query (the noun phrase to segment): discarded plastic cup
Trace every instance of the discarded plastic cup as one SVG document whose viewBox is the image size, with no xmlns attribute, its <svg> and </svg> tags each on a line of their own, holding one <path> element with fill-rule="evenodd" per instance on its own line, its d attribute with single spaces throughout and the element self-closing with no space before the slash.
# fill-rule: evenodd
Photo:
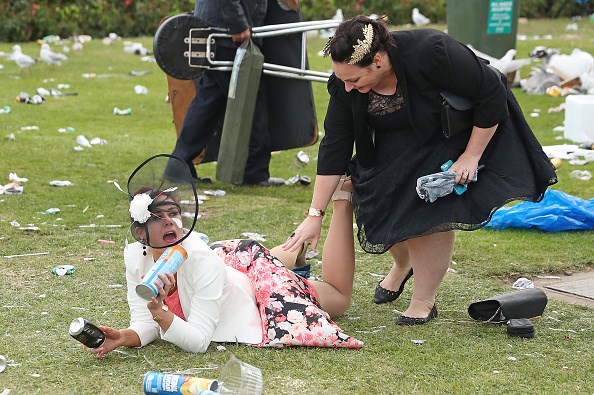
<svg viewBox="0 0 594 395">
<path fill-rule="evenodd" d="M 76 138 L 76 143 L 84 147 L 91 148 L 92 146 L 86 137 L 82 135 L 78 135 Z"/>
<path fill-rule="evenodd" d="M 91 145 L 104 145 L 108 144 L 107 140 L 99 138 L 100 137 L 96 137 L 90 140 L 90 142 Z"/>
<path fill-rule="evenodd" d="M 0 373 L 4 372 L 4 371 L 6 368 L 7 364 L 7 360 L 5 356 L 4 355 L 0 355 Z"/>
<path fill-rule="evenodd" d="M 219 386 L 218 391 L 220 394 L 245 395 L 260 395 L 263 391 L 263 383 L 262 374 L 260 369 L 238 359 L 232 355 L 230 359 L 224 366 L 218 381 Z"/>
<path fill-rule="evenodd" d="M 296 154 L 294 162 L 295 166 L 299 167 L 300 168 L 304 167 L 308 165 L 310 160 L 309 156 L 303 151 L 300 151 Z"/>
<path fill-rule="evenodd" d="M 2 106 L 4 107 L 0 108 L 0 114 L 6 114 L 11 112 L 11 107 L 9 106 Z"/>
<path fill-rule="evenodd" d="M 523 289 L 534 288 L 534 284 L 532 280 L 522 277 L 518 279 L 512 284 L 512 288 L 517 289 Z"/>
<path fill-rule="evenodd" d="M 44 212 L 47 214 L 56 214 L 60 212 L 61 210 L 58 208 L 49 208 Z"/>
<path fill-rule="evenodd" d="M 587 170 L 574 170 L 569 173 L 570 177 L 576 179 L 584 181 L 588 181 L 592 178 L 592 174 Z"/>
<path fill-rule="evenodd" d="M 30 104 L 36 105 L 43 104 L 45 101 L 44 97 L 40 95 L 34 95 L 25 103 Z"/>
<path fill-rule="evenodd" d="M 121 109 L 117 108 L 119 107 L 114 107 L 113 112 L 114 115 L 131 115 L 132 111 L 131 108 Z"/>
<path fill-rule="evenodd" d="M 64 128 L 60 128 L 59 127 L 58 132 L 63 133 L 72 133 L 76 130 L 72 127 L 68 127 Z"/>
<path fill-rule="evenodd" d="M 58 84 L 57 87 L 59 89 L 69 89 L 70 87 L 70 85 L 69 84 L 65 84 L 61 83 L 63 84 Z"/>
<path fill-rule="evenodd" d="M 140 85 L 135 85 L 134 90 L 136 94 L 148 94 L 148 88 L 144 86 Z"/>
<path fill-rule="evenodd" d="M 37 88 L 36 92 L 38 92 L 36 93 L 42 97 L 45 97 L 50 96 L 51 92 L 48 90 L 42 87 L 38 88 Z"/>
</svg>

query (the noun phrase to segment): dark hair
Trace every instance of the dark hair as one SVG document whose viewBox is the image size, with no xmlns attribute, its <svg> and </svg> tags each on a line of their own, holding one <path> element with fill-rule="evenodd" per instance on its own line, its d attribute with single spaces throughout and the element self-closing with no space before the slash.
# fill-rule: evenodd
<svg viewBox="0 0 594 395">
<path fill-rule="evenodd" d="M 362 42 L 365 38 L 363 29 L 369 24 L 373 27 L 373 38 L 369 52 L 359 61 L 354 64 L 363 67 L 367 67 L 373 62 L 373 58 L 376 53 L 380 51 L 386 51 L 391 47 L 396 45 L 385 22 L 381 19 L 372 19 L 362 15 L 346 20 L 339 25 L 333 37 L 330 38 L 324 50 L 326 54 L 330 55 L 333 61 L 341 63 L 350 61 L 354 51 L 354 47 L 360 39 Z"/>
</svg>

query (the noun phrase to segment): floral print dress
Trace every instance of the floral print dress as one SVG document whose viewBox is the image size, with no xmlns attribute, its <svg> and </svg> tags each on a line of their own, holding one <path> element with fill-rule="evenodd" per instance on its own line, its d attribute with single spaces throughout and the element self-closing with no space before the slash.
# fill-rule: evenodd
<svg viewBox="0 0 594 395">
<path fill-rule="evenodd" d="M 253 346 L 262 347 L 302 346 L 325 347 L 362 348 L 363 342 L 344 333 L 341 329 L 320 306 L 314 286 L 305 279 L 289 270 L 263 246 L 254 240 L 227 240 L 213 243 L 211 247 L 224 263 L 245 274 L 250 280 L 254 288 L 257 306 L 262 320 L 263 342 Z"/>
</svg>

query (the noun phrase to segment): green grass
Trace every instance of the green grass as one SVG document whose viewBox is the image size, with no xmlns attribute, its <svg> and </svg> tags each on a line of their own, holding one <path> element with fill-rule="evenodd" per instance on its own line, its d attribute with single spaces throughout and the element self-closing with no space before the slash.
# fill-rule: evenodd
<svg viewBox="0 0 594 395">
<path fill-rule="evenodd" d="M 141 394 L 144 372 L 193 370 L 193 375 L 215 379 L 231 353 L 263 370 L 266 394 L 317 394 L 474 393 L 594 394 L 592 346 L 594 319 L 593 310 L 550 299 L 544 317 L 535 322 L 537 336 L 531 340 L 507 338 L 504 327 L 473 322 L 466 313 L 469 303 L 507 291 L 516 277 L 591 269 L 594 255 L 592 232 L 549 233 L 532 230 L 458 232 L 454 257 L 456 273 L 448 273 L 438 296 L 440 318 L 425 326 L 406 328 L 394 326 L 395 310 L 405 310 L 410 296 L 410 285 L 395 304 L 375 306 L 371 299 L 378 276 L 387 272 L 392 263 L 388 255 L 367 255 L 358 249 L 354 296 L 351 308 L 338 322 L 347 333 L 366 341 L 360 351 L 321 349 L 256 349 L 239 345 L 226 345 L 227 352 L 218 352 L 213 344 L 204 355 L 188 354 L 163 341 L 96 360 L 68 335 L 68 323 L 80 315 L 101 324 L 124 328 L 128 323 L 128 310 L 125 298 L 125 281 L 122 254 L 126 234 L 127 198 L 107 181 L 116 179 L 123 187 L 132 169 L 152 154 L 171 152 L 176 141 L 164 75 L 156 65 L 124 52 L 121 42 L 106 47 L 97 38 L 59 67 L 38 64 L 21 75 L 15 64 L 0 59 L 0 106 L 10 105 L 13 112 L 0 116 L 0 183 L 7 184 L 9 171 L 29 179 L 23 195 L 0 195 L 0 352 L 12 363 L 0 377 L 0 391 L 11 388 L 11 394 Z M 198 230 L 215 239 L 236 238 L 247 231 L 266 234 L 269 247 L 281 243 L 300 221 L 311 197 L 312 187 L 288 186 L 273 189 L 238 187 L 215 183 L 211 189 L 226 189 L 227 197 L 209 199 L 202 207 Z M 518 41 L 518 57 L 523 57 L 538 44 L 555 47 L 568 54 L 574 47 L 594 53 L 594 25 L 582 21 L 578 32 L 565 33 L 566 20 L 521 22 L 518 33 L 531 36 L 553 33 L 553 40 Z M 548 108 L 559 106 L 565 99 L 546 96 L 530 96 L 517 89 L 513 90 L 527 115 L 535 108 L 542 109 L 540 118 L 527 118 L 543 146 L 563 143 L 551 129 L 563 123 L 564 113 L 547 113 Z M 594 163 L 579 168 L 565 162 L 558 171 L 559 183 L 553 187 L 584 199 L 594 198 L 594 181 L 579 181 L 569 177 L 570 170 L 586 169 L 594 173 Z M 309 167 L 298 169 L 292 164 L 296 149 L 273 155 L 271 174 L 287 178 L 298 173 L 314 177 L 317 146 L 304 148 L 313 160 Z M 33 94 L 38 87 L 53 87 L 67 82 L 78 95 L 51 99 L 39 106 L 15 103 L 13 98 L 23 91 Z M 311 67 L 318 70 L 330 69 L 329 61 L 315 55 L 325 42 L 313 37 L 309 46 Z M 77 134 L 106 139 L 109 144 L 78 152 L 73 150 Z M 320 131 L 328 98 L 324 84 L 313 83 Z M 75 265 L 76 273 L 63 277 L 54 276 L 50 269 L 61 264 Z M 199 175 L 215 177 L 215 165 L 199 166 Z M 7 259 L 2 256 L 49 251 L 48 255 Z M 39 226 L 38 232 L 21 231 L 9 222 Z M 113 107 L 132 108 L 132 116 L 114 116 Z M 70 180 L 74 185 L 63 188 L 49 186 L 51 180 Z M 132 89 L 136 83 L 148 87 L 149 95 L 136 95 Z M 23 43 L 24 53 L 38 54 L 37 44 Z M 137 78 L 127 75 L 130 70 L 148 70 L 152 73 Z M 58 133 L 58 128 L 75 127 L 75 134 Z M 44 214 L 51 206 L 62 209 L 57 215 Z M 21 131 L 21 126 L 38 125 L 38 131 Z M 9 52 L 12 44 L 0 44 L 0 51 Z M 150 48 L 151 37 L 137 39 Z M 82 73 L 97 73 L 97 78 L 82 78 Z M 99 244 L 98 239 L 114 240 L 115 244 Z M 410 341 L 417 339 L 427 340 L 420 346 Z M 320 273 L 319 265 L 314 264 L 314 276 Z M 14 132 L 15 141 L 4 138 Z M 196 370 L 214 365 L 214 370 Z M 100 225 L 122 225 L 117 229 Z M 528 77 L 529 66 L 521 74 Z"/>
</svg>

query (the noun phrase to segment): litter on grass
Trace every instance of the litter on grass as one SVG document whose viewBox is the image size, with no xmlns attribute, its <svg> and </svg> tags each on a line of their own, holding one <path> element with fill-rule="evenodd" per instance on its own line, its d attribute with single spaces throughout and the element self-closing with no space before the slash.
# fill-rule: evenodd
<svg viewBox="0 0 594 395">
<path fill-rule="evenodd" d="M 65 180 L 52 180 L 54 181 L 50 181 L 49 184 L 50 186 L 61 187 L 71 186 L 73 184 L 69 181 Z"/>
<path fill-rule="evenodd" d="M 536 228 L 546 231 L 587 230 L 594 229 L 594 199 L 586 200 L 570 195 L 558 190 L 548 189 L 545 193 L 542 202 L 536 203 L 526 201 L 510 207 L 503 207 L 495 212 L 491 220 L 486 226 L 498 230 L 511 227 L 520 228 Z"/>
<path fill-rule="evenodd" d="M 19 257 L 39 256 L 42 255 L 49 255 L 49 252 L 40 252 L 36 253 L 30 253 L 11 255 L 5 255 L 4 258 L 8 258 L 9 259 Z"/>
<path fill-rule="evenodd" d="M 60 276 L 70 275 L 74 273 L 76 269 L 73 265 L 60 265 L 56 267 L 55 267 L 51 270 L 53 274 Z"/>
<path fill-rule="evenodd" d="M 518 279 L 513 283 L 512 288 L 517 289 L 525 289 L 534 288 L 534 284 L 533 281 L 523 277 L 522 277 Z"/>
<path fill-rule="evenodd" d="M 309 164 L 310 160 L 309 156 L 303 151 L 299 151 L 296 155 L 294 159 L 294 165 L 299 168 L 301 168 L 305 167 Z"/>
<path fill-rule="evenodd" d="M 226 195 L 226 191 L 222 190 L 204 190 L 204 194 L 208 196 L 212 196 L 219 197 L 224 196 Z"/>
<path fill-rule="evenodd" d="M 302 176 L 298 174 L 286 180 L 285 184 L 290 185 L 294 185 L 298 183 L 302 185 L 307 185 L 311 184 L 311 178 L 308 176 Z"/>
</svg>

